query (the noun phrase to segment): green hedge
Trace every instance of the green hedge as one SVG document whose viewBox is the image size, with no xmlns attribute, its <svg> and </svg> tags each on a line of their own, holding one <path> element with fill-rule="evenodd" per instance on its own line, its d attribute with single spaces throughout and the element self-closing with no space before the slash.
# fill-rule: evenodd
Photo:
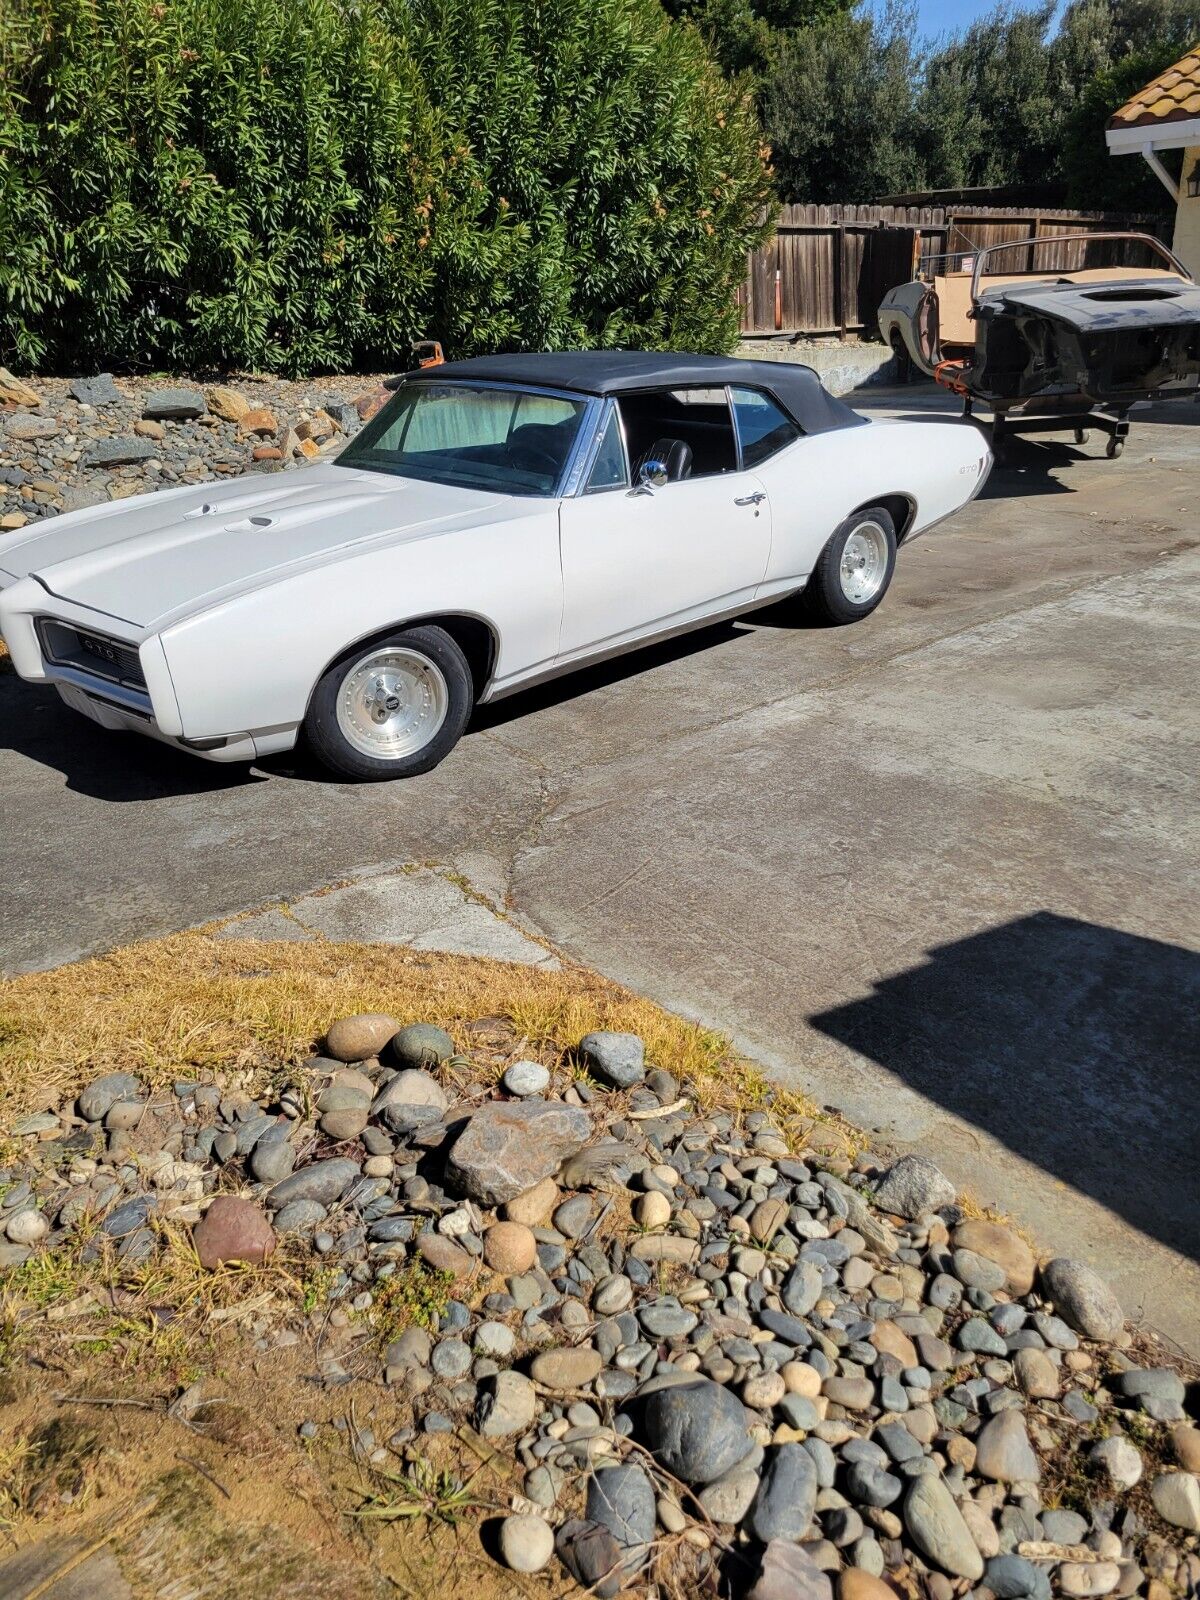
<svg viewBox="0 0 1200 1600">
<path fill-rule="evenodd" d="M 63 0 L 0 0 L 0 359 L 22 370 L 244 368 L 295 373 L 398 365 L 416 336 L 440 337 L 451 354 L 582 345 L 726 348 L 737 332 L 733 296 L 772 199 L 765 151 L 748 93 L 720 78 L 694 28 L 669 21 L 655 0 Z"/>
</svg>

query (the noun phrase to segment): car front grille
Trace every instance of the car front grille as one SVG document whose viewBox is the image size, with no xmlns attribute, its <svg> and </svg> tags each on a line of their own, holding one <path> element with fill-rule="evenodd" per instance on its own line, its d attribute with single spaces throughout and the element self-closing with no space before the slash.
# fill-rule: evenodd
<svg viewBox="0 0 1200 1600">
<path fill-rule="evenodd" d="M 44 657 L 51 663 L 72 667 L 108 681 L 145 691 L 146 683 L 137 648 L 107 636 L 50 618 L 42 618 L 37 620 L 37 631 Z"/>
</svg>

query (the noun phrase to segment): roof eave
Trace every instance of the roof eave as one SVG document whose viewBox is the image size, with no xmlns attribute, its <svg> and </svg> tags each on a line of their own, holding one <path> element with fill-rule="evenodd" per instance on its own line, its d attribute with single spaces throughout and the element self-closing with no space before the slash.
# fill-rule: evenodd
<svg viewBox="0 0 1200 1600">
<path fill-rule="evenodd" d="M 1110 154 L 1139 154 L 1143 152 L 1189 147 L 1200 145 L 1200 116 L 1133 125 L 1120 125 L 1106 129 L 1105 138 Z"/>
</svg>

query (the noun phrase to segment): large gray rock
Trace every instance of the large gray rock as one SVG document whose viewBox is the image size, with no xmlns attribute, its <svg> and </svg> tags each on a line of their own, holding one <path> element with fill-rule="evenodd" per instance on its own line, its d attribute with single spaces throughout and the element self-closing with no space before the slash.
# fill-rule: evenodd
<svg viewBox="0 0 1200 1600">
<path fill-rule="evenodd" d="M 323 1206 L 331 1205 L 359 1175 L 359 1163 L 348 1158 L 334 1158 L 312 1163 L 291 1174 L 273 1187 L 266 1197 L 266 1204 L 272 1209 L 278 1209 L 297 1200 L 309 1200 Z"/>
<path fill-rule="evenodd" d="M 634 1462 L 596 1470 L 588 1484 L 586 1503 L 587 1519 L 608 1528 L 622 1552 L 622 1568 L 627 1578 L 632 1578 L 646 1562 L 654 1536 L 656 1521 L 656 1499 L 654 1490 L 643 1468 Z"/>
<path fill-rule="evenodd" d="M 917 1549 L 928 1561 L 951 1575 L 977 1582 L 983 1575 L 984 1563 L 967 1523 L 942 1479 L 933 1473 L 915 1478 L 903 1504 L 903 1519 L 909 1535 Z"/>
<path fill-rule="evenodd" d="M 754 1447 L 749 1431 L 753 1417 L 731 1391 L 707 1377 L 659 1388 L 645 1397 L 640 1426 L 645 1444 L 668 1471 L 689 1484 L 706 1484 L 725 1475 L 748 1456 Z"/>
<path fill-rule="evenodd" d="M 89 1122 L 101 1121 L 115 1104 L 138 1101 L 145 1094 L 141 1080 L 132 1074 L 124 1072 L 114 1072 L 96 1079 L 81 1092 L 78 1098 L 79 1115 Z"/>
<path fill-rule="evenodd" d="M 515 1198 L 557 1171 L 562 1162 L 581 1148 L 591 1132 L 590 1118 L 583 1109 L 532 1098 L 517 1102 L 488 1101 L 476 1111 L 451 1148 L 446 1169 L 447 1182 L 484 1205 L 497 1205 Z"/>
<path fill-rule="evenodd" d="M 818 1486 L 816 1468 L 811 1455 L 799 1443 L 788 1443 L 768 1449 L 757 1493 L 749 1511 L 747 1521 L 752 1534 L 764 1544 L 776 1538 L 799 1542 L 808 1533 L 813 1517 Z"/>
<path fill-rule="evenodd" d="M 63 431 L 61 425 L 52 418 L 23 414 L 17 414 L 8 416 L 5 426 L 6 433 L 9 438 L 18 442 L 29 443 L 54 437 Z"/>
<path fill-rule="evenodd" d="M 1053 1300 L 1057 1311 L 1070 1327 L 1090 1338 L 1110 1342 L 1120 1333 L 1124 1322 L 1124 1314 L 1116 1297 L 1107 1284 L 1086 1264 L 1070 1258 L 1055 1258 L 1042 1268 L 1042 1282 L 1047 1295 Z"/>
<path fill-rule="evenodd" d="M 586 1034 L 580 1042 L 579 1051 L 591 1073 L 605 1083 L 616 1088 L 632 1088 L 645 1079 L 645 1054 L 643 1042 L 636 1034 L 599 1031 Z"/>
<path fill-rule="evenodd" d="M 158 452 L 153 443 L 140 439 L 110 439 L 99 441 L 93 445 L 83 457 L 82 464 L 86 467 L 104 468 L 142 463 L 153 458 Z"/>
<path fill-rule="evenodd" d="M 78 378 L 71 381 L 68 387 L 69 394 L 79 403 L 97 407 L 120 402 L 122 398 L 110 373 L 102 373 L 92 377 Z"/>
<path fill-rule="evenodd" d="M 204 396 L 196 390 L 180 387 L 170 387 L 153 391 L 146 397 L 143 405 L 142 416 L 144 420 L 175 421 L 190 420 L 202 416 L 207 408 Z"/>
<path fill-rule="evenodd" d="M 921 1156 L 905 1155 L 890 1168 L 880 1183 L 874 1195 L 877 1206 L 884 1211 L 914 1220 L 940 1207 L 953 1204 L 956 1198 L 955 1186 L 934 1163 Z"/>
</svg>

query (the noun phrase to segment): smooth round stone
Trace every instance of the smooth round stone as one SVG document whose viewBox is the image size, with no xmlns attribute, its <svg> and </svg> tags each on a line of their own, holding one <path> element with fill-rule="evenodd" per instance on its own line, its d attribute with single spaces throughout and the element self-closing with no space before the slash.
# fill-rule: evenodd
<svg viewBox="0 0 1200 1600">
<path fill-rule="evenodd" d="M 89 1122 L 98 1122 L 105 1118 L 114 1105 L 120 1102 L 139 1100 L 145 1092 L 141 1080 L 129 1073 L 115 1072 L 103 1076 L 95 1080 L 82 1091 L 78 1099 L 79 1115 Z"/>
<path fill-rule="evenodd" d="M 249 1158 L 250 1171 L 257 1180 L 265 1184 L 280 1182 L 292 1172 L 296 1159 L 296 1149 L 285 1140 L 260 1141 L 256 1144 Z"/>
<path fill-rule="evenodd" d="M 440 1064 L 456 1053 L 453 1040 L 445 1030 L 427 1023 L 413 1023 L 399 1030 L 390 1040 L 390 1054 L 403 1067 L 419 1069 Z"/>
<path fill-rule="evenodd" d="M 628 1308 L 633 1301 L 633 1286 L 630 1280 L 622 1274 L 616 1274 L 602 1280 L 597 1287 L 592 1300 L 593 1309 L 600 1316 L 606 1317 L 616 1315 Z"/>
<path fill-rule="evenodd" d="M 550 1214 L 561 1193 L 554 1177 L 547 1177 L 523 1193 L 509 1201 L 501 1208 L 505 1220 L 531 1227 L 541 1224 Z"/>
<path fill-rule="evenodd" d="M 539 1062 L 525 1060 L 513 1063 L 504 1072 L 501 1082 L 505 1091 L 518 1097 L 535 1096 L 543 1094 L 549 1086 L 551 1075 L 548 1069 Z"/>
<path fill-rule="evenodd" d="M 555 1209 L 552 1219 L 554 1228 L 566 1238 L 576 1239 L 583 1233 L 591 1219 L 593 1212 L 592 1201 L 585 1195 L 579 1195 L 564 1202 Z"/>
<path fill-rule="evenodd" d="M 1116 1339 L 1124 1324 L 1124 1315 L 1121 1306 L 1109 1286 L 1087 1264 L 1068 1258 L 1055 1258 L 1042 1269 L 1042 1280 L 1045 1293 L 1054 1302 L 1056 1311 L 1075 1331 L 1093 1339 L 1111 1342 Z"/>
<path fill-rule="evenodd" d="M 434 1371 L 439 1377 L 446 1379 L 455 1379 L 464 1376 L 471 1368 L 471 1352 L 460 1339 L 444 1339 L 434 1346 L 431 1356 L 431 1364 Z"/>
<path fill-rule="evenodd" d="M 715 1523 L 735 1526 L 744 1517 L 758 1490 L 759 1477 L 757 1472 L 739 1469 L 706 1486 L 698 1496 L 700 1504 L 707 1516 Z"/>
<path fill-rule="evenodd" d="M 540 1572 L 548 1565 L 554 1554 L 555 1543 L 553 1530 L 544 1519 L 533 1514 L 519 1514 L 505 1517 L 500 1526 L 498 1540 L 501 1556 L 506 1566 L 511 1570 L 529 1574 Z"/>
<path fill-rule="evenodd" d="M 529 1227 L 521 1223 L 510 1221 L 500 1221 L 488 1228 L 483 1236 L 484 1260 L 490 1268 L 507 1276 L 519 1276 L 531 1270 L 538 1260 L 537 1239 Z"/>
<path fill-rule="evenodd" d="M 534 1382 L 552 1390 L 565 1391 L 587 1388 L 595 1379 L 604 1364 L 599 1352 L 587 1345 L 544 1351 L 534 1358 L 531 1371 Z"/>
<path fill-rule="evenodd" d="M 1024 1348 L 1017 1351 L 1013 1360 L 1013 1374 L 1021 1391 L 1031 1398 L 1057 1398 L 1060 1387 L 1059 1369 L 1044 1351 L 1033 1348 Z"/>
<path fill-rule="evenodd" d="M 696 1327 L 699 1319 L 695 1313 L 681 1306 L 678 1300 L 672 1297 L 664 1297 L 648 1303 L 639 1308 L 638 1319 L 645 1331 L 657 1338 L 671 1338 L 685 1336 Z"/>
<path fill-rule="evenodd" d="M 822 1382 L 821 1376 L 814 1367 L 804 1362 L 792 1361 L 785 1364 L 780 1370 L 788 1392 L 814 1400 L 820 1395 Z"/>
<path fill-rule="evenodd" d="M 375 1178 L 388 1177 L 392 1174 L 394 1164 L 393 1158 L 390 1154 L 369 1156 L 363 1165 L 364 1176 Z"/>
<path fill-rule="evenodd" d="M 779 1371 L 765 1373 L 749 1378 L 743 1386 L 741 1391 L 743 1402 L 754 1410 L 769 1411 L 781 1402 L 787 1392 L 786 1381 Z"/>
<path fill-rule="evenodd" d="M 27 1208 L 10 1217 L 5 1227 L 7 1238 L 12 1244 L 22 1246 L 31 1246 L 41 1241 L 50 1232 L 50 1224 L 41 1212 L 33 1208 Z"/>
<path fill-rule="evenodd" d="M 260 1264 L 269 1257 L 275 1247 L 275 1234 L 262 1208 L 255 1201 L 231 1195 L 220 1195 L 215 1198 L 193 1231 L 193 1244 L 201 1264 L 210 1271 L 225 1262 L 242 1262 Z"/>
<path fill-rule="evenodd" d="M 857 1559 L 857 1546 L 855 1551 L 856 1565 L 842 1570 L 838 1577 L 837 1600 L 895 1600 L 896 1591 L 872 1571 L 864 1570 Z M 872 1539 L 877 1551 L 879 1545 Z"/>
<path fill-rule="evenodd" d="M 474 1348 L 477 1353 L 485 1356 L 502 1359 L 512 1354 L 515 1343 L 515 1337 L 511 1329 L 504 1324 L 496 1321 L 484 1321 L 477 1329 L 474 1336 Z"/>
<path fill-rule="evenodd" d="M 1156 1476 L 1151 1487 L 1151 1495 L 1155 1508 L 1163 1520 L 1191 1532 L 1200 1532 L 1200 1478 L 1189 1472 L 1167 1472 Z"/>
<path fill-rule="evenodd" d="M 386 1014 L 358 1014 L 338 1019 L 331 1024 L 325 1037 L 325 1048 L 327 1055 L 336 1060 L 346 1062 L 365 1061 L 379 1054 L 398 1031 L 400 1026 L 396 1019 Z"/>
<path fill-rule="evenodd" d="M 661 1229 L 669 1223 L 672 1213 L 671 1201 L 664 1195 L 653 1190 L 640 1195 L 634 1205 L 634 1216 L 639 1225 L 648 1229 Z"/>
<path fill-rule="evenodd" d="M 1062 1562 L 1057 1570 L 1057 1581 L 1061 1593 L 1079 1600 L 1109 1595 L 1116 1589 L 1121 1578 L 1121 1568 L 1116 1561 L 1091 1562 Z"/>
</svg>

